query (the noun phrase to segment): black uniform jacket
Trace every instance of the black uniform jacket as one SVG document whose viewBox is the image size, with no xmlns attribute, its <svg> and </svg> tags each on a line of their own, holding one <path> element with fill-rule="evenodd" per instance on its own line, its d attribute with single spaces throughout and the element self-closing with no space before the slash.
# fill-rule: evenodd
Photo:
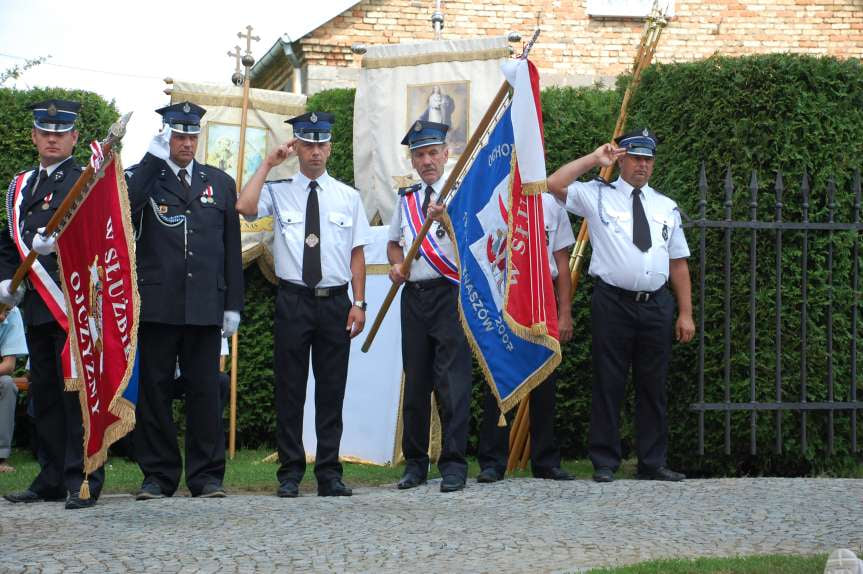
<svg viewBox="0 0 863 574">
<path fill-rule="evenodd" d="M 27 246 L 31 246 L 33 237 L 41 227 L 45 227 L 70 190 L 80 177 L 82 170 L 75 160 L 71 157 L 56 168 L 52 174 L 37 189 L 35 195 L 30 192 L 38 177 L 38 165 L 22 189 L 24 199 L 20 207 L 20 221 L 24 221 L 21 236 Z M 39 325 L 56 321 L 36 290 L 29 288 L 20 306 L 24 323 L 28 325 Z M 0 234 L 0 280 L 11 279 L 22 260 L 12 239 L 11 230 L 7 224 Z M 38 260 L 59 286 L 59 268 L 56 254 L 43 255 L 38 256 Z M 7 206 L 11 207 L 11 196 L 7 200 Z M 45 201 L 50 195 L 50 201 Z"/>
<path fill-rule="evenodd" d="M 215 167 L 194 162 L 191 187 L 192 193 L 190 198 L 165 161 L 147 153 L 140 163 L 125 171 L 133 219 L 137 234 L 137 262 L 138 284 L 141 301 L 141 321 L 180 325 L 222 325 L 224 310 L 242 311 L 244 294 L 239 217 L 235 209 L 237 196 L 234 179 Z M 208 187 L 212 188 L 211 201 L 207 191 Z"/>
</svg>

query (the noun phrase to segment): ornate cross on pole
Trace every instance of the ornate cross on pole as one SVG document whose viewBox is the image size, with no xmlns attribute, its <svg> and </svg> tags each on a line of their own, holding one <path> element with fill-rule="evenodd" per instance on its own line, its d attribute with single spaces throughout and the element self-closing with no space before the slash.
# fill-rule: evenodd
<svg viewBox="0 0 863 574">
<path fill-rule="evenodd" d="M 237 34 L 238 38 L 246 40 L 246 47 L 245 54 L 243 58 L 243 62 L 244 66 L 248 67 L 252 65 L 253 61 L 247 64 L 246 61 L 246 57 L 251 58 L 251 41 L 260 41 L 260 37 L 251 35 L 253 29 L 251 25 L 246 25 L 246 35 L 239 31 Z"/>
<path fill-rule="evenodd" d="M 244 78 L 243 74 L 241 70 L 241 49 L 239 45 L 234 46 L 234 51 L 227 52 L 228 56 L 235 59 L 235 71 L 232 77 L 232 81 L 234 85 L 238 86 L 242 85 Z"/>
</svg>

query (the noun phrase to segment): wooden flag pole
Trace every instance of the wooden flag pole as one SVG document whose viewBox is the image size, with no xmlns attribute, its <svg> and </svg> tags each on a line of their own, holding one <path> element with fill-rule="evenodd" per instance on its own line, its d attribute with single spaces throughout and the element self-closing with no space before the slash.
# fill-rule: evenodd
<svg viewBox="0 0 863 574">
<path fill-rule="evenodd" d="M 653 58 L 663 30 L 667 24 L 666 18 L 660 11 L 656 0 L 648 17 L 645 27 L 633 65 L 632 78 L 624 94 L 620 111 L 611 140 L 612 141 L 621 134 L 624 128 L 630 101 L 640 82 L 642 73 L 651 62 Z M 576 292 L 584 262 L 584 256 L 589 237 L 588 223 L 583 218 L 579 231 L 569 262 L 573 297 Z M 602 169 L 599 176 L 608 182 L 613 172 L 614 165 Z"/>
<path fill-rule="evenodd" d="M 244 172 L 244 158 L 250 86 L 250 68 L 254 63 L 254 59 L 251 54 L 251 40 L 259 41 L 260 37 L 252 36 L 252 26 L 247 25 L 245 34 L 237 32 L 237 37 L 246 40 L 246 51 L 241 60 L 245 71 L 243 75 L 243 94 L 239 146 L 238 153 L 236 186 L 242 187 Z M 237 385 L 238 363 L 238 333 L 234 333 L 231 338 L 231 357 L 229 427 L 228 455 L 231 460 L 235 458 L 236 445 L 237 413 Z M 229 56 L 239 59 L 239 45 L 234 53 L 228 52 Z M 236 71 L 233 79 L 237 78 Z"/>
</svg>

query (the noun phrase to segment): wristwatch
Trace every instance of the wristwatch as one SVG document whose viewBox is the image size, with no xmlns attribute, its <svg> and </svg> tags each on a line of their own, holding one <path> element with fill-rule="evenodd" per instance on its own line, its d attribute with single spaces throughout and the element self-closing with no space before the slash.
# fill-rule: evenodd
<svg viewBox="0 0 863 574">
<path fill-rule="evenodd" d="M 364 311 L 367 309 L 367 305 L 366 301 L 362 300 L 356 300 L 353 302 L 353 306 L 355 306 Z"/>
</svg>

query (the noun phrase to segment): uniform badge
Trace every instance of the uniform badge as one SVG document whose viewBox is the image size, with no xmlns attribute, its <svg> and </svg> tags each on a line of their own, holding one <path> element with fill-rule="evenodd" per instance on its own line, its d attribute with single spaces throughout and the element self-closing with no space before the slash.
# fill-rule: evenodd
<svg viewBox="0 0 863 574">
<path fill-rule="evenodd" d="M 305 244 L 310 248 L 312 248 L 316 247 L 319 243 L 319 239 L 314 233 L 310 233 L 306 238 L 305 240 Z"/>
<path fill-rule="evenodd" d="M 309 118 L 310 122 L 313 123 L 317 123 L 318 119 L 318 116 L 313 112 Z"/>
<path fill-rule="evenodd" d="M 662 230 L 662 236 L 663 240 L 668 240 L 668 226 L 665 224 L 664 223 Z"/>
<path fill-rule="evenodd" d="M 57 108 L 56 108 L 55 104 L 51 103 L 47 108 L 47 114 L 50 116 L 56 116 L 57 112 Z"/>
<path fill-rule="evenodd" d="M 54 179 L 55 181 L 59 181 L 63 178 L 64 174 L 65 173 L 61 170 L 57 170 L 56 172 L 55 170 Z"/>
<path fill-rule="evenodd" d="M 168 206 L 166 205 L 159 205 L 158 208 L 158 212 L 161 214 L 166 214 L 168 211 Z"/>
<path fill-rule="evenodd" d="M 190 106 L 188 102 L 186 102 L 183 106 L 183 112 L 188 114 L 191 110 Z"/>
<path fill-rule="evenodd" d="M 645 137 L 647 137 L 649 136 L 649 132 L 648 131 L 646 127 L 641 134 Z"/>
<path fill-rule="evenodd" d="M 43 202 L 41 206 L 41 209 L 44 210 L 48 210 L 50 207 L 50 203 L 46 202 Z"/>
<path fill-rule="evenodd" d="M 200 198 L 200 202 L 205 205 L 209 203 L 210 203 L 210 199 L 206 196 L 203 196 L 203 194 Z"/>
<path fill-rule="evenodd" d="M 413 129 L 414 129 L 415 132 L 421 132 L 423 128 L 422 125 L 422 124 L 418 119 L 414 125 Z"/>
<path fill-rule="evenodd" d="M 444 228 L 439 222 L 435 233 L 438 239 L 443 239 L 446 233 Z"/>
</svg>

